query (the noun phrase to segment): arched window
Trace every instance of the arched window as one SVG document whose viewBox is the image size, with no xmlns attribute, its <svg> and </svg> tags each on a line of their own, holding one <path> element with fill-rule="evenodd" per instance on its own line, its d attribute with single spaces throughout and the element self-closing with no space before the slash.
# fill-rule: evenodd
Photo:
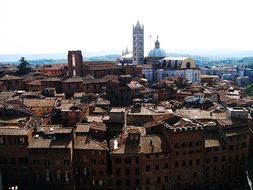
<svg viewBox="0 0 253 190">
<path fill-rule="evenodd" d="M 186 67 L 187 69 L 191 68 L 191 63 L 189 62 L 186 63 Z"/>
</svg>

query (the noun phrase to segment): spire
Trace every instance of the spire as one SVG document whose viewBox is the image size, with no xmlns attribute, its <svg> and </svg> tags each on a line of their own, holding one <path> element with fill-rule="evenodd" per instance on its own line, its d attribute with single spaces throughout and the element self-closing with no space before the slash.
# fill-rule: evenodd
<svg viewBox="0 0 253 190">
<path fill-rule="evenodd" d="M 126 46 L 125 54 L 129 54 L 128 46 L 127 48 Z"/>
<path fill-rule="evenodd" d="M 155 43 L 155 48 L 158 49 L 160 48 L 160 42 L 158 40 L 159 36 L 157 36 L 157 39 Z"/>
<path fill-rule="evenodd" d="M 141 28 L 141 26 L 139 22 L 139 20 L 137 20 L 137 24 L 136 24 L 135 28 Z"/>
</svg>

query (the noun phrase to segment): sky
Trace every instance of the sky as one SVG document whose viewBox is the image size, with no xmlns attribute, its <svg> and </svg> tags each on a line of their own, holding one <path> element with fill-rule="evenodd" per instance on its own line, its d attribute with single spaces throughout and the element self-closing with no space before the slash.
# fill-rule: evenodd
<svg viewBox="0 0 253 190">
<path fill-rule="evenodd" d="M 145 46 L 146 53 L 153 47 L 157 36 L 159 36 L 159 40 L 163 49 L 167 51 L 187 49 L 230 49 L 253 50 L 253 13 L 252 9 L 253 5 L 253 0 L 140 0 L 30 0 L 0 0 L 0 54 L 27 54 L 60 53 L 79 49 L 84 52 L 90 52 L 113 51 L 119 53 L 128 46 L 131 51 L 132 47 L 132 26 L 139 20 L 141 24 L 144 24 Z M 147 36 L 152 35 L 151 39 Z"/>
</svg>

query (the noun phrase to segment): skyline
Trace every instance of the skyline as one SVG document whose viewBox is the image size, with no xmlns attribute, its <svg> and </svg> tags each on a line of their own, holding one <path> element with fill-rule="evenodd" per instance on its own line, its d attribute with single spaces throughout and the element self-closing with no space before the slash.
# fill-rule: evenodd
<svg viewBox="0 0 253 190">
<path fill-rule="evenodd" d="M 109 0 L 105 2 L 96 1 L 86 1 L 76 0 L 72 1 L 62 0 L 56 0 L 52 1 L 48 0 L 38 0 L 35 2 L 31 0 L 0 0 L 0 20 L 1 30 L 0 35 L 0 54 L 42 54 L 66 52 L 71 49 L 79 49 L 88 52 L 95 52 L 110 51 L 119 53 L 127 47 L 132 50 L 132 26 L 139 20 L 141 24 L 144 24 L 145 44 L 145 53 L 154 47 L 154 43 L 157 35 L 161 44 L 161 48 L 167 51 L 203 49 L 230 49 L 253 50 L 253 37 L 252 39 L 253 27 L 250 23 L 253 15 L 251 9 L 253 3 L 248 0 L 239 1 L 235 0 L 229 2 L 216 0 L 203 2 L 199 0 L 194 0 L 190 2 L 185 0 L 173 1 L 169 1 L 159 0 L 155 2 L 147 1 L 123 1 Z M 154 37 L 149 41 L 148 35 Z"/>
</svg>

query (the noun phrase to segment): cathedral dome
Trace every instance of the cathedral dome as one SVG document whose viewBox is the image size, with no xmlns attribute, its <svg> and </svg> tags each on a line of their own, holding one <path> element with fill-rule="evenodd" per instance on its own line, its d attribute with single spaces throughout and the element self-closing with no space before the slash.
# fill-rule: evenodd
<svg viewBox="0 0 253 190">
<path fill-rule="evenodd" d="M 155 48 L 150 51 L 148 55 L 148 57 L 149 57 L 153 58 L 151 57 L 158 58 L 162 58 L 166 57 L 166 54 L 164 50 L 162 49 L 160 49 L 160 43 L 157 38 L 157 41 L 155 43 Z"/>
</svg>

